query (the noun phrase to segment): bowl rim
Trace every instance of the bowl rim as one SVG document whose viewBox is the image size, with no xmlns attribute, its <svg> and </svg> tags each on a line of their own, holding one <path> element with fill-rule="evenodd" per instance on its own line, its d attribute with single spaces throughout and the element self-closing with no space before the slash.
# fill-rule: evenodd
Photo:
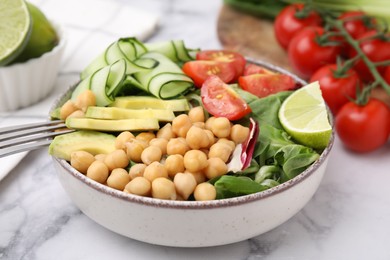
<svg viewBox="0 0 390 260">
<path fill-rule="evenodd" d="M 247 195 L 231 198 L 207 201 L 186 201 L 166 200 L 136 195 L 123 192 L 92 180 L 72 167 L 66 160 L 57 158 L 52 155 L 52 159 L 58 163 L 65 171 L 78 181 L 82 182 L 91 188 L 106 195 L 125 201 L 147 206 L 153 206 L 163 208 L 188 209 L 205 209 L 229 207 L 249 203 L 276 195 L 288 189 L 292 188 L 316 172 L 318 169 L 327 159 L 333 146 L 335 137 L 335 132 L 333 124 L 333 118 L 331 113 L 329 113 L 330 120 L 332 125 L 332 132 L 331 137 L 327 146 L 320 155 L 318 159 L 304 171 L 295 177 L 287 181 L 276 186 L 263 191 Z M 300 84 L 305 85 L 308 83 L 296 75 L 280 67 L 267 62 L 246 57 L 248 62 L 263 66 L 274 71 L 289 75 L 295 79 Z M 56 100 L 50 110 L 52 111 L 69 98 L 71 92 L 75 85 L 71 85 L 65 93 Z"/>
</svg>

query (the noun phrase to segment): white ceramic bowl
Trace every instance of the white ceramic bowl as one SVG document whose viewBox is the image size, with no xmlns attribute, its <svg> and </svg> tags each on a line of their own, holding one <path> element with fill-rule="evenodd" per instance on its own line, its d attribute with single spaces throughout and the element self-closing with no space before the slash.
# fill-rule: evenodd
<svg viewBox="0 0 390 260">
<path fill-rule="evenodd" d="M 304 207 L 316 191 L 323 177 L 334 140 L 334 135 L 332 135 L 331 141 L 318 160 L 301 174 L 294 178 L 280 185 L 262 192 L 235 198 L 203 202 L 197 201 L 170 201 L 138 196 L 115 190 L 90 179 L 73 168 L 64 160 L 52 157 L 57 170 L 60 182 L 73 201 L 88 217 L 110 230 L 131 238 L 153 244 L 178 247 L 202 247 L 222 245 L 241 241 L 259 235 L 276 227 L 289 219 Z M 256 62 L 269 68 L 291 75 L 292 74 L 278 68 L 261 62 Z M 69 96 L 70 91 L 56 102 L 53 108 L 62 104 Z M 294 76 L 297 81 L 304 85 L 303 81 Z"/>
<path fill-rule="evenodd" d="M 47 96 L 52 90 L 55 85 L 55 83 L 66 42 L 64 34 L 60 26 L 53 23 L 59 36 L 59 42 L 57 46 L 50 51 L 37 58 L 31 59 L 23 63 L 17 63 L 13 65 L 4 67 L 0 67 L 0 112 L 10 111 L 29 106 L 39 101 Z"/>
</svg>

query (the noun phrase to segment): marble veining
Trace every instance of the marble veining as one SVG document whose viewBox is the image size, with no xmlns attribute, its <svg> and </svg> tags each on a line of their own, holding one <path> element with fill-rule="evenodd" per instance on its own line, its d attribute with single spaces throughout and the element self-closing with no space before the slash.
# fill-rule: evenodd
<svg viewBox="0 0 390 260">
<path fill-rule="evenodd" d="M 105 229 L 88 218 L 74 205 L 58 181 L 52 162 L 45 148 L 30 152 L 0 183 L 0 259 L 13 260 L 94 259 L 238 259 L 261 260 L 305 260 L 362 259 L 390 260 L 390 250 L 388 244 L 390 240 L 390 190 L 388 186 L 390 179 L 390 144 L 379 150 L 367 155 L 354 154 L 345 150 L 337 137 L 325 176 L 318 190 L 306 207 L 285 223 L 262 235 L 235 244 L 206 248 L 175 248 L 152 245 L 129 239 Z M 184 0 L 71 0 L 67 1 L 45 0 L 32 0 L 51 17 L 55 18 L 65 27 L 68 43 L 55 89 L 48 98 L 30 107 L 13 112 L 0 114 L 0 126 L 44 120 L 54 99 L 70 85 L 75 83 L 82 68 L 111 42 L 122 36 L 133 24 L 127 22 L 130 18 L 125 15 L 134 7 L 158 17 L 158 26 L 153 35 L 148 38 L 149 42 L 173 39 L 184 39 L 188 46 L 215 49 L 220 47 L 216 33 L 216 21 L 222 0 L 202 0 L 198 1 Z M 146 37 L 145 31 L 139 30 L 139 36 Z M 7 162 L 0 160 L 0 168 Z"/>
</svg>

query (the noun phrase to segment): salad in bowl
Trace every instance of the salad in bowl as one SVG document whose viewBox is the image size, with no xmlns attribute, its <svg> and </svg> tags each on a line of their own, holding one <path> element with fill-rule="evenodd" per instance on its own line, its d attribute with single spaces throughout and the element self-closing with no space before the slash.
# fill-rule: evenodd
<svg viewBox="0 0 390 260">
<path fill-rule="evenodd" d="M 75 131 L 55 137 L 49 148 L 59 173 L 60 181 L 73 200 L 83 212 L 97 222 L 113 231 L 138 240 L 161 245 L 192 247 L 221 245 L 238 241 L 263 233 L 279 225 L 293 216 L 309 201 L 322 179 L 333 142 L 331 116 L 323 99 L 317 81 L 308 85 L 296 76 L 272 65 L 248 59 L 233 51 L 188 49 L 181 40 L 152 43 L 143 43 L 134 38 L 121 38 L 114 42 L 84 69 L 77 84 L 73 86 L 56 102 L 50 114 L 52 118 L 65 120 L 66 126 Z"/>
</svg>

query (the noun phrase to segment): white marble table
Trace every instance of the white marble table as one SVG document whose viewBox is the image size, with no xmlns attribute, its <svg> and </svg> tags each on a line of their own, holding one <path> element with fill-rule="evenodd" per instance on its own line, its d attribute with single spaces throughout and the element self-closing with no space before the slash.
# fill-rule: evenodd
<svg viewBox="0 0 390 260">
<path fill-rule="evenodd" d="M 53 259 L 246 259 L 288 260 L 315 259 L 371 259 L 380 260 L 390 259 L 390 161 L 390 143 L 378 151 L 364 155 L 353 154 L 345 150 L 337 138 L 327 171 L 318 191 L 304 209 L 287 222 L 275 229 L 257 237 L 231 245 L 209 248 L 171 248 L 142 243 L 113 233 L 95 223 L 83 214 L 72 202 L 60 185 L 46 149 L 31 151 L 0 183 L 0 259 L 26 259 L 30 260 Z M 217 0 L 174 0 L 170 1 L 152 0 L 69 0 L 65 1 L 47 0 L 33 0 L 48 16 L 54 17 L 63 24 L 68 36 L 68 44 L 55 91 L 48 98 L 33 106 L 13 112 L 0 114 L 0 126 L 44 119 L 54 98 L 76 80 L 81 68 L 108 43 L 122 36 L 126 28 L 143 38 L 148 35 L 147 29 L 129 21 L 128 13 L 143 16 L 142 12 L 133 12 L 133 8 L 140 8 L 152 14 L 143 24 L 150 27 L 153 15 L 159 16 L 159 28 L 148 41 L 159 41 L 171 39 L 183 39 L 190 47 L 220 48 L 216 33 L 216 20 L 222 2 Z M 2 160 L 0 164 L 0 169 L 4 168 L 10 160 Z"/>
</svg>

